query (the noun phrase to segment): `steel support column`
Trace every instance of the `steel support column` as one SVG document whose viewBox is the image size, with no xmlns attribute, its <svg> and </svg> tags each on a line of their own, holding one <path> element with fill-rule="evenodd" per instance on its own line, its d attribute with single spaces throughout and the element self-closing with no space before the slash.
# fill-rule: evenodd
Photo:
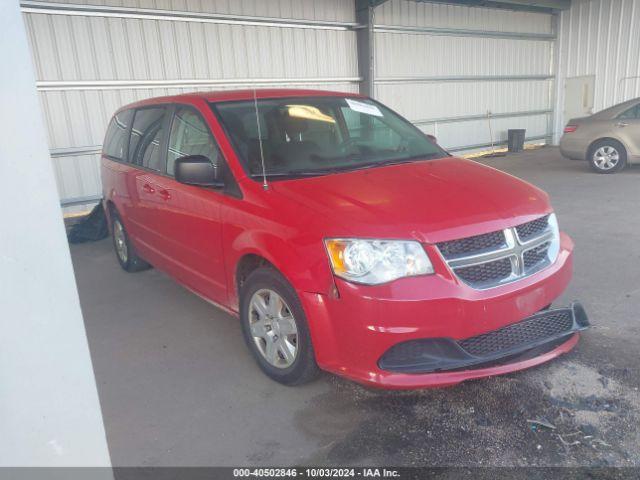
<svg viewBox="0 0 640 480">
<path fill-rule="evenodd" d="M 375 7 L 385 2 L 387 0 L 356 0 L 355 6 L 356 10 L 356 22 L 358 25 L 356 32 L 358 71 L 359 77 L 361 77 L 359 92 L 364 95 L 374 97 L 374 13 Z"/>
</svg>

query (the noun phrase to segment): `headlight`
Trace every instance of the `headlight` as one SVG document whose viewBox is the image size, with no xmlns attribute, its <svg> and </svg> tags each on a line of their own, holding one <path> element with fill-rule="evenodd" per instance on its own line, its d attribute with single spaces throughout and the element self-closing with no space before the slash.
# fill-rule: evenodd
<svg viewBox="0 0 640 480">
<path fill-rule="evenodd" d="M 332 267 L 335 275 L 349 281 L 371 285 L 385 283 L 403 277 L 430 274 L 434 272 L 433 267 L 425 251 L 420 243 L 412 241 L 371 240 L 365 239 L 326 239 L 325 243 Z"/>
<path fill-rule="evenodd" d="M 547 252 L 548 257 L 551 263 L 555 262 L 558 256 L 560 248 L 560 235 L 558 222 L 555 213 L 549 214 L 548 223 L 550 228 L 553 233 L 553 237 L 551 240 L 551 244 Z"/>
</svg>

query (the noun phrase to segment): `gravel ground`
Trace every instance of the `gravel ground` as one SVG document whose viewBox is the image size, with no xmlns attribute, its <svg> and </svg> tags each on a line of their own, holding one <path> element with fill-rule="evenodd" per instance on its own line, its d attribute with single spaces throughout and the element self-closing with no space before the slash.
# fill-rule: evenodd
<svg viewBox="0 0 640 480">
<path fill-rule="evenodd" d="M 640 167 L 630 168 L 617 175 L 590 174 L 586 164 L 562 159 L 554 147 L 482 161 L 539 185 L 550 194 L 562 227 L 576 241 L 575 278 L 558 305 L 578 298 L 585 305 L 595 327 L 584 334 L 576 350 L 546 365 L 515 374 L 465 383 L 452 388 L 401 393 L 370 390 L 326 374 L 314 384 L 296 388 L 282 387 L 265 378 L 254 365 L 242 343 L 238 321 L 203 302 L 155 270 L 129 276 L 119 269 L 108 241 L 71 247 L 112 457 L 116 466 L 249 465 L 545 466 L 640 466 L 639 315 L 640 301 Z M 551 426 L 532 425 L 528 420 L 536 420 Z"/>
</svg>

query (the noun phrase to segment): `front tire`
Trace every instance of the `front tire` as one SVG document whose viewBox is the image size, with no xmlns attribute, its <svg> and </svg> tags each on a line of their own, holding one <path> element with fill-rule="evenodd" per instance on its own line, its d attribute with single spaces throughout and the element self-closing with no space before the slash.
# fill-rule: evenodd
<svg viewBox="0 0 640 480">
<path fill-rule="evenodd" d="M 619 142 L 615 140 L 599 140 L 589 149 L 589 162 L 593 170 L 599 173 L 608 174 L 619 172 L 626 166 L 627 160 L 627 153 L 625 147 Z"/>
<path fill-rule="evenodd" d="M 115 211 L 112 211 L 112 226 L 111 230 L 113 243 L 117 259 L 123 269 L 128 272 L 135 272 L 149 269 L 151 266 L 137 254 L 134 247 L 131 242 L 121 219 Z"/>
<path fill-rule="evenodd" d="M 273 380 L 286 385 L 300 385 L 314 380 L 320 373 L 317 365 L 305 314 L 296 293 L 289 283 L 273 268 L 261 267 L 251 273 L 243 283 L 240 294 L 240 315 L 244 339 L 252 354 L 263 372 Z"/>
</svg>

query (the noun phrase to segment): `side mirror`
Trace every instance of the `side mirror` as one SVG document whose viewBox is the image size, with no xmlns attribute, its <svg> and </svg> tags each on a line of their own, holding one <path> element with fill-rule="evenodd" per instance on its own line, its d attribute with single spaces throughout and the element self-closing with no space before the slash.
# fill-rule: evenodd
<svg viewBox="0 0 640 480">
<path fill-rule="evenodd" d="M 174 172 L 175 178 L 178 182 L 190 185 L 218 188 L 224 187 L 224 182 L 221 177 L 220 167 L 215 167 L 207 157 L 200 155 L 188 155 L 176 159 L 174 167 Z"/>
<path fill-rule="evenodd" d="M 433 143 L 437 144 L 437 139 L 434 135 L 428 134 L 425 135 L 429 138 L 429 141 L 430 139 Z"/>
</svg>

